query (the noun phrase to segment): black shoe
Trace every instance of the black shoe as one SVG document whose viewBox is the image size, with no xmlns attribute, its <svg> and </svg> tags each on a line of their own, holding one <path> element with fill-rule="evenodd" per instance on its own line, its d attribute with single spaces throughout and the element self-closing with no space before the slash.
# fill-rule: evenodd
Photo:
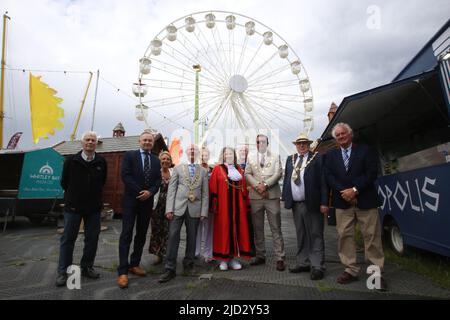
<svg viewBox="0 0 450 320">
<path fill-rule="evenodd" d="M 379 291 L 383 292 L 388 290 L 386 281 L 382 275 L 380 278 L 380 287 L 375 290 Z"/>
<path fill-rule="evenodd" d="M 100 276 L 100 274 L 95 271 L 93 267 L 85 267 L 87 268 L 82 268 L 82 270 L 81 275 L 88 278 L 93 279 L 98 279 Z"/>
<path fill-rule="evenodd" d="M 158 281 L 159 283 L 163 283 L 167 282 L 176 277 L 176 275 L 175 271 L 171 270 L 166 270 L 159 279 Z"/>
<path fill-rule="evenodd" d="M 190 267 L 184 267 L 183 270 L 182 275 L 184 276 L 188 276 L 195 275 L 195 271 L 193 266 L 188 266 Z"/>
<path fill-rule="evenodd" d="M 55 285 L 58 287 L 66 286 L 67 280 L 68 278 L 67 273 L 59 273 L 56 280 Z"/>
<path fill-rule="evenodd" d="M 310 278 L 312 280 L 319 280 L 323 279 L 324 275 L 324 272 L 322 270 L 318 269 L 313 269 L 311 273 Z"/>
<path fill-rule="evenodd" d="M 311 272 L 309 271 L 311 270 L 310 266 L 297 266 L 293 268 L 289 268 L 289 272 L 292 273 Z"/>
<path fill-rule="evenodd" d="M 251 261 L 250 264 L 250 265 L 254 266 L 258 265 L 265 264 L 265 259 L 260 257 L 257 257 Z"/>
</svg>

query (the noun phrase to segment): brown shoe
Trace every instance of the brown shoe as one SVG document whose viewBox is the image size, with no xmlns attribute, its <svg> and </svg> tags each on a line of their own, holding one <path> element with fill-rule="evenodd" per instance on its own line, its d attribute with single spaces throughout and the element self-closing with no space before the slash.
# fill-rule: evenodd
<svg viewBox="0 0 450 320">
<path fill-rule="evenodd" d="M 134 267 L 129 268 L 129 272 L 138 276 L 142 277 L 146 276 L 146 271 L 142 268 L 138 266 Z"/>
<path fill-rule="evenodd" d="M 284 271 L 285 269 L 285 264 L 283 260 L 279 260 L 278 262 L 277 260 L 276 267 L 277 271 Z"/>
<path fill-rule="evenodd" d="M 344 271 L 337 279 L 337 282 L 340 284 L 347 284 L 351 282 L 359 280 L 358 279 L 358 277 L 352 275 Z"/>
<path fill-rule="evenodd" d="M 128 281 L 129 283 L 128 276 L 126 275 L 120 275 L 117 279 L 117 283 L 119 287 L 119 288 L 124 289 L 122 288 L 127 288 L 128 286 Z"/>
</svg>

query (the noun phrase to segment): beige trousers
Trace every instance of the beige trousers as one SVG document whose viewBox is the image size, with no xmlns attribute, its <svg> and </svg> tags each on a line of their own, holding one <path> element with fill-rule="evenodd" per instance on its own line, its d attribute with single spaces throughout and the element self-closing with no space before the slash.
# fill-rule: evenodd
<svg viewBox="0 0 450 320">
<path fill-rule="evenodd" d="M 379 266 L 383 271 L 384 261 L 384 256 L 381 237 L 381 227 L 377 209 L 362 210 L 355 207 L 347 209 L 336 209 L 336 216 L 337 230 L 339 235 L 338 244 L 338 251 L 341 262 L 346 268 L 345 271 L 353 276 L 357 276 L 360 270 L 357 264 L 355 236 L 355 226 L 358 221 L 364 241 L 366 259 L 373 264 Z"/>
<path fill-rule="evenodd" d="M 263 200 L 254 199 L 251 200 L 252 218 L 254 229 L 254 238 L 255 242 L 256 256 L 264 259 L 266 255 L 264 229 L 264 221 L 265 213 L 267 213 L 267 217 L 273 238 L 275 255 L 277 261 L 285 259 L 284 243 L 281 228 L 281 218 L 280 199 L 261 199 Z"/>
</svg>

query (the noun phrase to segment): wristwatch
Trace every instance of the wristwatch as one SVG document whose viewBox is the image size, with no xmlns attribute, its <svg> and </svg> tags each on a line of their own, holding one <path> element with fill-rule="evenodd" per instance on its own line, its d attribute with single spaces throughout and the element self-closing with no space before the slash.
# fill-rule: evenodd
<svg viewBox="0 0 450 320">
<path fill-rule="evenodd" d="M 352 188 L 356 195 L 357 193 L 358 195 L 358 189 L 357 191 L 356 187 L 352 187 Z"/>
</svg>

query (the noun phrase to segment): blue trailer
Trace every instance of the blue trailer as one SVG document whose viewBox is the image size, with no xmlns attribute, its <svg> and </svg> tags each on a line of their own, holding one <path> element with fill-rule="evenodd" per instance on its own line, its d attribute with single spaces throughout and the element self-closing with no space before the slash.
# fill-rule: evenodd
<svg viewBox="0 0 450 320">
<path fill-rule="evenodd" d="M 378 193 L 382 203 L 380 209 L 380 217 L 385 230 L 385 235 L 395 252 L 402 255 L 405 251 L 405 244 L 441 254 L 450 257 L 450 162 L 438 165 L 401 173 L 388 175 L 380 177 L 377 182 Z"/>
<path fill-rule="evenodd" d="M 450 19 L 427 44 L 395 78 L 391 83 L 347 97 L 341 103 L 335 115 L 322 135 L 318 150 L 323 152 L 335 146 L 330 132 L 336 123 L 347 122 L 354 129 L 354 141 L 371 145 L 378 151 L 380 166 L 379 178 L 376 183 L 380 202 L 379 212 L 384 234 L 388 242 L 396 253 L 403 254 L 407 246 L 416 247 L 450 257 L 450 25 Z"/>
</svg>

